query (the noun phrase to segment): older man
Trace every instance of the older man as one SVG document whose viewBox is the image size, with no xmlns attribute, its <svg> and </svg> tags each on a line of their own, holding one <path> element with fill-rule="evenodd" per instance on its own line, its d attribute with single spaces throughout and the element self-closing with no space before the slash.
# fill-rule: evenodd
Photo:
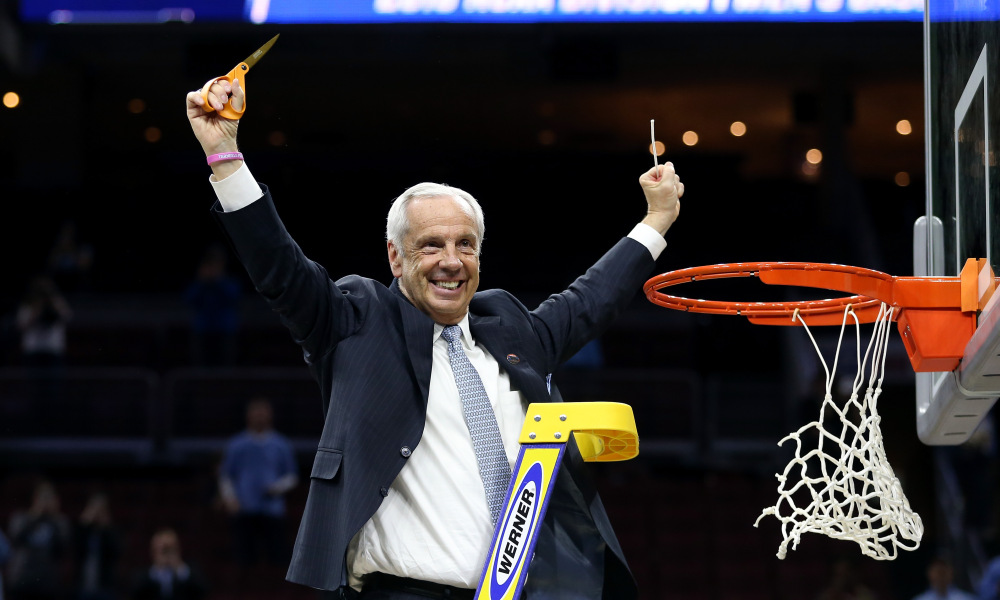
<svg viewBox="0 0 1000 600">
<path fill-rule="evenodd" d="M 478 202 L 463 190 L 431 183 L 417 184 L 400 195 L 389 210 L 386 235 L 388 259 L 393 277 L 390 285 L 355 275 L 333 280 L 323 268 L 306 257 L 281 222 L 267 186 L 256 182 L 237 150 L 237 122 L 218 117 L 218 111 L 229 100 L 238 110 L 244 101 L 241 87 L 222 81 L 211 86 L 207 100 L 216 111 L 207 111 L 200 91 L 187 94 L 187 116 L 214 172 L 210 179 L 218 200 L 212 211 L 258 290 L 290 330 L 322 392 L 325 422 L 311 472 L 310 490 L 286 579 L 345 597 L 358 593 L 365 599 L 472 598 L 488 552 L 499 507 L 518 448 L 517 437 L 529 403 L 562 401 L 550 377 L 560 364 L 601 333 L 638 292 L 666 243 L 663 236 L 677 217 L 684 188 L 669 162 L 638 178 L 648 204 L 646 218 L 566 290 L 531 310 L 502 290 L 478 291 L 483 218 Z M 570 443 L 526 579 L 525 598 L 635 599 L 636 585 L 577 449 Z"/>
</svg>

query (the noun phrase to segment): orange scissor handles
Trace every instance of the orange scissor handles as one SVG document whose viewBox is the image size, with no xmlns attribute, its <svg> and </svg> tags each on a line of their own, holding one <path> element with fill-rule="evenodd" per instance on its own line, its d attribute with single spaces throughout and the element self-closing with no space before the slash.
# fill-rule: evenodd
<svg viewBox="0 0 1000 600">
<path fill-rule="evenodd" d="M 721 264 L 677 270 L 650 278 L 644 286 L 645 296 L 655 304 L 676 310 L 712 314 L 743 315 L 754 324 L 775 325 L 795 325 L 797 316 L 810 325 L 841 325 L 848 305 L 862 323 L 875 322 L 883 302 L 897 309 L 893 315 L 915 371 L 949 371 L 956 368 L 976 327 L 976 317 L 996 288 L 997 281 L 985 259 L 969 259 L 959 277 L 899 277 L 875 270 L 836 264 L 800 262 L 761 262 Z M 688 282 L 737 277 L 757 277 L 765 284 L 820 288 L 855 294 L 839 298 L 805 301 L 767 302 L 743 302 L 695 299 L 670 295 L 659 291 L 664 288 Z"/>
<path fill-rule="evenodd" d="M 235 81 L 239 80 L 239 85 L 246 93 L 246 85 L 245 80 L 246 74 L 271 47 L 276 42 L 280 33 L 271 39 L 234 68 L 226 75 L 209 80 L 202 88 L 202 96 L 205 101 L 203 108 L 207 113 L 216 111 L 208 102 L 209 89 L 214 83 L 225 80 L 231 84 Z M 240 119 L 246 108 L 246 98 L 244 97 L 243 107 L 237 111 L 232 105 L 232 98 L 227 102 L 219 113 L 223 117 L 235 120 Z"/>
</svg>

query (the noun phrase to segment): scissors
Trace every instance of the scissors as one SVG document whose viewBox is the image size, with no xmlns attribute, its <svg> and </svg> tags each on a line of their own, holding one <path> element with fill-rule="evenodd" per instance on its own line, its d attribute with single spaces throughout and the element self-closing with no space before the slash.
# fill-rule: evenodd
<svg viewBox="0 0 1000 600">
<path fill-rule="evenodd" d="M 246 90 L 245 80 L 246 74 L 273 45 L 281 34 L 277 34 L 224 76 L 213 78 L 206 83 L 202 90 L 202 96 L 205 101 L 203 107 L 204 111 L 209 113 L 215 110 L 208 101 L 209 88 L 215 83 L 221 81 L 227 81 L 231 84 L 238 79 L 239 86 Z M 236 110 L 232 105 L 232 98 L 230 98 L 219 113 L 223 117 L 235 120 L 240 119 L 246 107 L 246 101 L 245 97 L 243 108 Z"/>
</svg>

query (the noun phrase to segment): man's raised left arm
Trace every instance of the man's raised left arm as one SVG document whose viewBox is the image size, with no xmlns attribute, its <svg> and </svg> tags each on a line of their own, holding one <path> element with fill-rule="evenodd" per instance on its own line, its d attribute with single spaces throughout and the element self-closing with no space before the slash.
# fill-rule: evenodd
<svg viewBox="0 0 1000 600">
<path fill-rule="evenodd" d="M 651 272 L 654 262 L 666 246 L 664 235 L 678 217 L 684 187 L 670 162 L 644 172 L 639 179 L 647 204 L 646 216 L 633 228 L 627 237 L 644 247 L 648 254 L 641 248 L 623 239 L 563 292 L 550 297 L 532 312 L 533 326 L 550 362 L 544 366 L 551 372 L 588 342 L 601 334 L 633 298 Z"/>
</svg>

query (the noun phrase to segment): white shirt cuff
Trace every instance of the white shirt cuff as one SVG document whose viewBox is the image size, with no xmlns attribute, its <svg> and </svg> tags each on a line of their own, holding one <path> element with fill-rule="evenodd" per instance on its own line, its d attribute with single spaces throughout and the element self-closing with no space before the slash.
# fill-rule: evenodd
<svg viewBox="0 0 1000 600">
<path fill-rule="evenodd" d="M 643 223 L 638 223 L 627 236 L 646 246 L 655 261 L 666 247 L 667 243 L 663 236 L 653 228 Z"/>
<path fill-rule="evenodd" d="M 257 200 L 263 196 L 263 192 L 244 162 L 235 173 L 220 181 L 215 180 L 214 175 L 209 178 L 219 201 L 225 212 L 231 212 L 241 209 Z"/>
</svg>

